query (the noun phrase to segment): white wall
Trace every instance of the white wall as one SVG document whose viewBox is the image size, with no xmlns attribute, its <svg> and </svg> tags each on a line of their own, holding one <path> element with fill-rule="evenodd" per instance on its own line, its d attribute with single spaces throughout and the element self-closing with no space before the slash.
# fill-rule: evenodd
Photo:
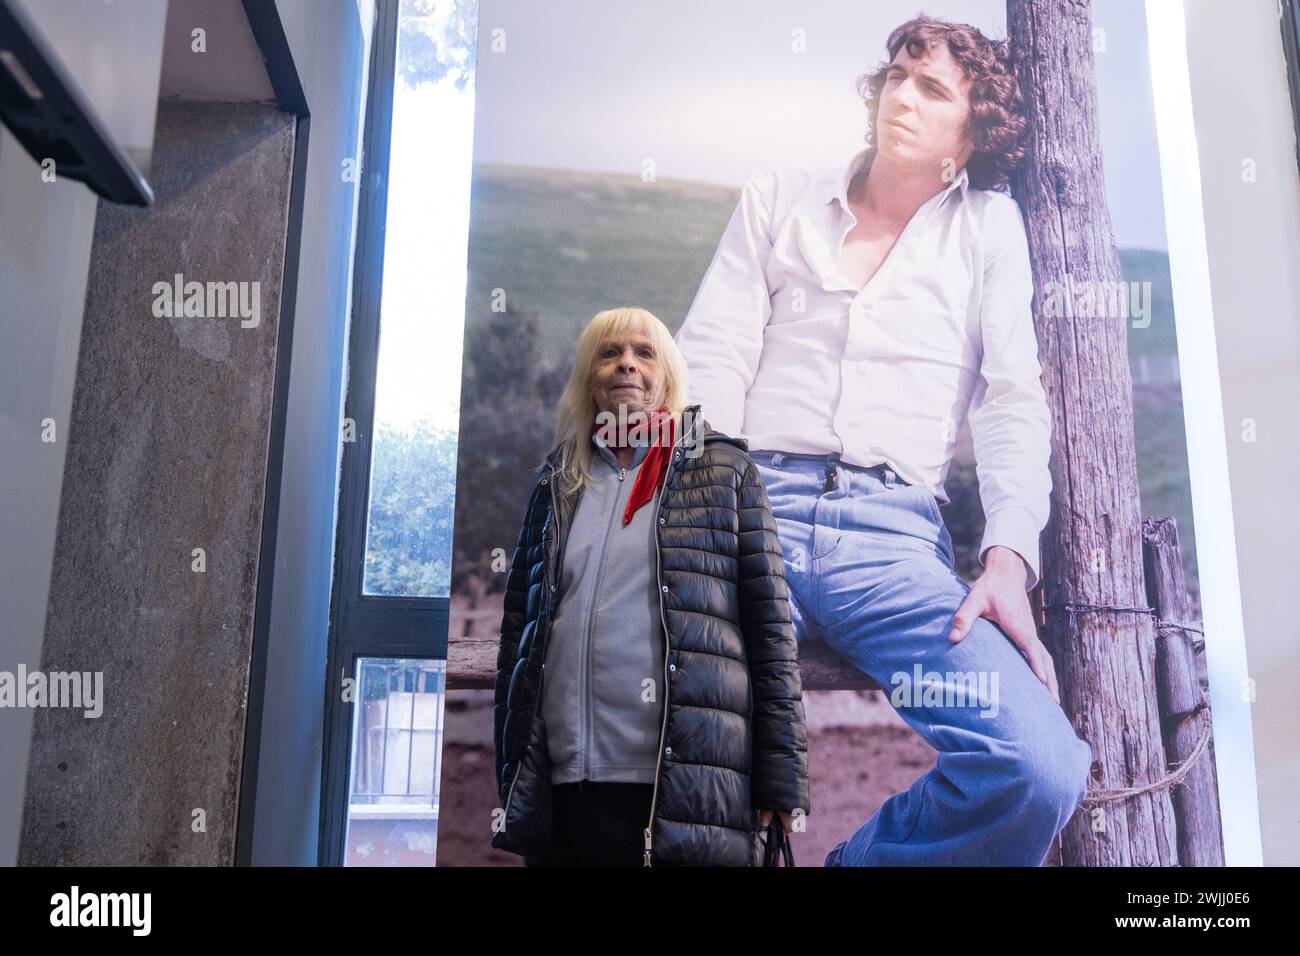
<svg viewBox="0 0 1300 956">
<path fill-rule="evenodd" d="M 276 0 L 311 112 L 310 136 L 274 581 L 254 819 L 252 862 L 256 865 L 316 865 L 323 740 L 323 710 L 344 394 L 358 189 L 342 178 L 342 161 L 360 156 L 373 10 L 373 0 Z"/>
<path fill-rule="evenodd" d="M 0 670 L 14 673 L 20 663 L 30 670 L 39 669 L 67 438 L 97 198 L 86 186 L 71 180 L 42 183 L 40 167 L 6 129 L 0 127 L 0 310 L 0 444 L 4 462 L 0 470 Z M 0 829 L 0 865 L 12 866 L 16 861 L 33 714 L 29 709 L 1 708 L 0 717 Z M 41 438 L 43 418 L 54 419 L 57 442 L 45 443 Z"/>
<path fill-rule="evenodd" d="M 1222 392 L 1249 670 L 1256 687 L 1252 714 L 1264 864 L 1300 865 L 1300 815 L 1296 811 L 1300 782 L 1300 695 L 1294 691 L 1300 672 L 1300 620 L 1293 603 L 1296 542 L 1300 541 L 1300 500 L 1292 490 L 1300 468 L 1300 237 L 1300 181 L 1276 0 L 1185 0 L 1187 37 Z M 1256 421 L 1257 441 L 1243 441 L 1244 419 Z M 1243 182 L 1243 161 L 1254 162 L 1255 182 Z"/>
</svg>

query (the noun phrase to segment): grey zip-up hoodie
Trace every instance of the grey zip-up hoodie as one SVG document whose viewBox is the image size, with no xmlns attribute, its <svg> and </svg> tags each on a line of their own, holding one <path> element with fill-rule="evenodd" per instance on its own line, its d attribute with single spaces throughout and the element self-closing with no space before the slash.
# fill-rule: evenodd
<svg viewBox="0 0 1300 956">
<path fill-rule="evenodd" d="M 657 561 L 654 524 L 658 495 L 637 509 L 628 526 L 622 520 L 635 479 L 649 446 L 638 447 L 628 469 L 621 468 L 614 452 L 593 442 L 592 478 L 579 499 L 565 543 L 552 628 L 545 657 L 542 708 L 554 784 L 584 781 L 654 783 L 662 712 L 663 633 L 656 573 Z"/>
</svg>

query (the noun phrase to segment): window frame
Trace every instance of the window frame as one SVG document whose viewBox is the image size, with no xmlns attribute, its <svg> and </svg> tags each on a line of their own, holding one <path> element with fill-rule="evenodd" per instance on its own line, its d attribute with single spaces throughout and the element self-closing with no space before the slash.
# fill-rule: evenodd
<svg viewBox="0 0 1300 956">
<path fill-rule="evenodd" d="M 279 109 L 295 117 L 295 138 L 277 343 L 258 562 L 252 645 L 250 649 L 248 688 L 234 858 L 235 866 L 247 866 L 252 864 L 259 764 L 262 740 L 272 602 L 276 573 L 280 503 L 284 464 L 289 377 L 292 359 L 312 115 L 285 29 L 275 5 L 243 0 L 243 11 L 263 61 Z"/>
<path fill-rule="evenodd" d="M 324 746 L 321 785 L 319 866 L 340 866 L 343 862 L 351 756 L 351 732 L 358 688 L 353 689 L 354 701 L 343 700 L 344 679 L 355 677 L 359 657 L 447 659 L 449 597 L 367 595 L 363 591 L 380 328 L 389 168 L 400 0 L 376 0 L 376 15 L 358 184 L 360 188 L 348 348 L 348 372 L 344 416 L 354 423 L 354 440 L 343 442 L 334 559 L 324 712 Z"/>
</svg>

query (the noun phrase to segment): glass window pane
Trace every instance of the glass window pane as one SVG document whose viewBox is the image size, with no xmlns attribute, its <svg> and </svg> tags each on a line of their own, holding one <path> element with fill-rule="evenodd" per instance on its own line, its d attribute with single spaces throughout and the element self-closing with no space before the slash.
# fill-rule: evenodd
<svg viewBox="0 0 1300 956">
<path fill-rule="evenodd" d="M 344 860 L 346 866 L 435 866 L 446 662 L 442 660 L 360 658 L 357 665 Z"/>
<path fill-rule="evenodd" d="M 401 0 L 394 91 L 369 509 L 363 593 L 378 595 L 449 597 L 471 173 L 477 18 L 477 0 Z"/>
</svg>

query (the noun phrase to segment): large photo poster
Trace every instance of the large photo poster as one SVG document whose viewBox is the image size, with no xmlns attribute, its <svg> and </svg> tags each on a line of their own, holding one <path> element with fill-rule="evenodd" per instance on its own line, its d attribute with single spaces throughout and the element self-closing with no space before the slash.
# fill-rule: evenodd
<svg viewBox="0 0 1300 956">
<path fill-rule="evenodd" d="M 668 865 L 757 863 L 779 827 L 800 865 L 1223 865 L 1224 847 L 1202 600 L 1200 575 L 1145 6 L 1117 0 L 1068 5 L 1030 0 L 952 0 L 917 9 L 897 2 L 534 3 L 480 0 L 472 189 L 438 850 L 439 866 L 629 861 Z M 665 444 L 606 448 L 577 417 L 615 407 L 678 412 Z M 567 496 L 553 468 L 576 457 L 594 480 Z"/>
</svg>

